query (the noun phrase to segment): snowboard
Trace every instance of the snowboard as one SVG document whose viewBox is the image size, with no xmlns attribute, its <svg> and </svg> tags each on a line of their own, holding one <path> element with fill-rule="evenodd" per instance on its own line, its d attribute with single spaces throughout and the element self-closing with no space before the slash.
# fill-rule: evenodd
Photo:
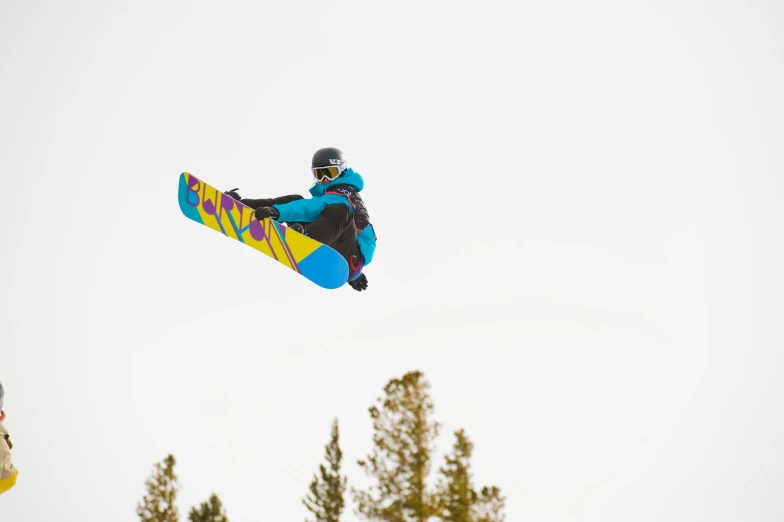
<svg viewBox="0 0 784 522">
<path fill-rule="evenodd" d="M 187 172 L 183 172 L 179 179 L 178 198 L 181 211 L 188 218 L 249 246 L 263 253 L 304 277 L 322 288 L 334 289 L 341 287 L 348 280 L 348 265 L 344 258 L 334 249 L 269 218 L 259 220 L 255 218 L 253 209 L 237 201 Z M 195 254 L 205 247 L 198 245 L 194 248 Z"/>
</svg>

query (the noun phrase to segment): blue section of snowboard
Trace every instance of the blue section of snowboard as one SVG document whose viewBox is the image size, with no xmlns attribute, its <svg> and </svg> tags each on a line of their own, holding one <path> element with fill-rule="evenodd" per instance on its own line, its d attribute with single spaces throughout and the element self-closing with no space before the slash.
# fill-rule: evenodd
<svg viewBox="0 0 784 522">
<path fill-rule="evenodd" d="M 198 223 L 203 224 L 203 220 L 196 206 L 189 205 L 186 200 L 188 193 L 187 181 L 184 175 L 181 175 L 179 179 L 178 194 L 178 201 L 181 210 L 186 217 Z"/>
<path fill-rule="evenodd" d="M 334 256 L 334 253 L 320 247 L 297 264 L 302 275 L 321 286 L 325 288 L 332 289 L 338 288 L 347 282 L 348 276 L 348 266 L 343 258 Z"/>
</svg>

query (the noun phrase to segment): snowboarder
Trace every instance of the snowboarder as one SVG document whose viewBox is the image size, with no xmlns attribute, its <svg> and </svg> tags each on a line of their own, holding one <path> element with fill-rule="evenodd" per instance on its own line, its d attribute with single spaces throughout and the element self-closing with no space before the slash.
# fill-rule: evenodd
<svg viewBox="0 0 784 522">
<path fill-rule="evenodd" d="M 11 462 L 11 452 L 12 444 L 7 430 L 3 427 L 2 423 L 5 419 L 6 415 L 2 408 L 3 404 L 3 399 L 4 393 L 2 383 L 0 383 L 0 495 L 10 489 L 15 485 L 18 471 Z"/>
<path fill-rule="evenodd" d="M 225 194 L 255 210 L 255 217 L 260 220 L 266 218 L 286 223 L 293 230 L 297 231 L 333 248 L 345 258 L 349 266 L 349 285 L 358 292 L 367 289 L 368 281 L 362 269 L 372 261 L 377 238 L 366 207 L 359 193 L 364 187 L 364 181 L 361 175 L 348 166 L 345 154 L 339 149 L 330 147 L 317 150 L 313 155 L 311 170 L 316 182 L 310 189 L 311 199 L 306 199 L 299 195 L 289 195 L 276 198 L 257 199 L 241 198 L 237 189 L 226 191 Z"/>
</svg>

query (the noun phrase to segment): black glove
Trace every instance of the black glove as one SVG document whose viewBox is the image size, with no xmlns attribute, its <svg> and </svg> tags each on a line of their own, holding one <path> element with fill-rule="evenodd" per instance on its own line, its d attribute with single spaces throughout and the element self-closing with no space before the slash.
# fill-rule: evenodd
<svg viewBox="0 0 784 522">
<path fill-rule="evenodd" d="M 273 207 L 261 207 L 256 210 L 255 215 L 256 219 L 261 220 L 265 218 L 277 219 L 280 215 L 278 210 Z"/>
<path fill-rule="evenodd" d="M 238 188 L 237 188 L 226 191 L 223 193 L 228 196 L 237 201 L 241 201 L 241 197 L 238 192 Z"/>
<path fill-rule="evenodd" d="M 351 287 L 357 291 L 361 291 L 366 290 L 368 286 L 368 282 L 367 278 L 363 272 L 360 276 L 355 279 L 348 282 Z"/>
</svg>

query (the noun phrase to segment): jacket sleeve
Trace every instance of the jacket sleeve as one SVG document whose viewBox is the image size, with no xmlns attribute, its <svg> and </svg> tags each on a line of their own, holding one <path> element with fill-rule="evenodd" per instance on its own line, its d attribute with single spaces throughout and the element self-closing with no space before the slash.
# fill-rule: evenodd
<svg viewBox="0 0 784 522">
<path fill-rule="evenodd" d="M 360 232 L 357 236 L 359 246 L 365 260 L 365 266 L 369 265 L 373 258 L 376 247 L 376 234 L 373 225 L 369 225 Z"/>
<path fill-rule="evenodd" d="M 11 462 L 11 448 L 5 430 L 0 429 L 0 495 L 13 487 L 16 483 L 18 471 Z"/>
<path fill-rule="evenodd" d="M 282 204 L 276 204 L 272 206 L 279 211 L 280 215 L 276 220 L 282 222 L 310 222 L 316 219 L 327 206 L 333 204 L 344 204 L 348 205 L 345 198 L 337 195 L 329 194 L 323 196 L 315 197 L 308 199 L 301 199 Z"/>
</svg>

